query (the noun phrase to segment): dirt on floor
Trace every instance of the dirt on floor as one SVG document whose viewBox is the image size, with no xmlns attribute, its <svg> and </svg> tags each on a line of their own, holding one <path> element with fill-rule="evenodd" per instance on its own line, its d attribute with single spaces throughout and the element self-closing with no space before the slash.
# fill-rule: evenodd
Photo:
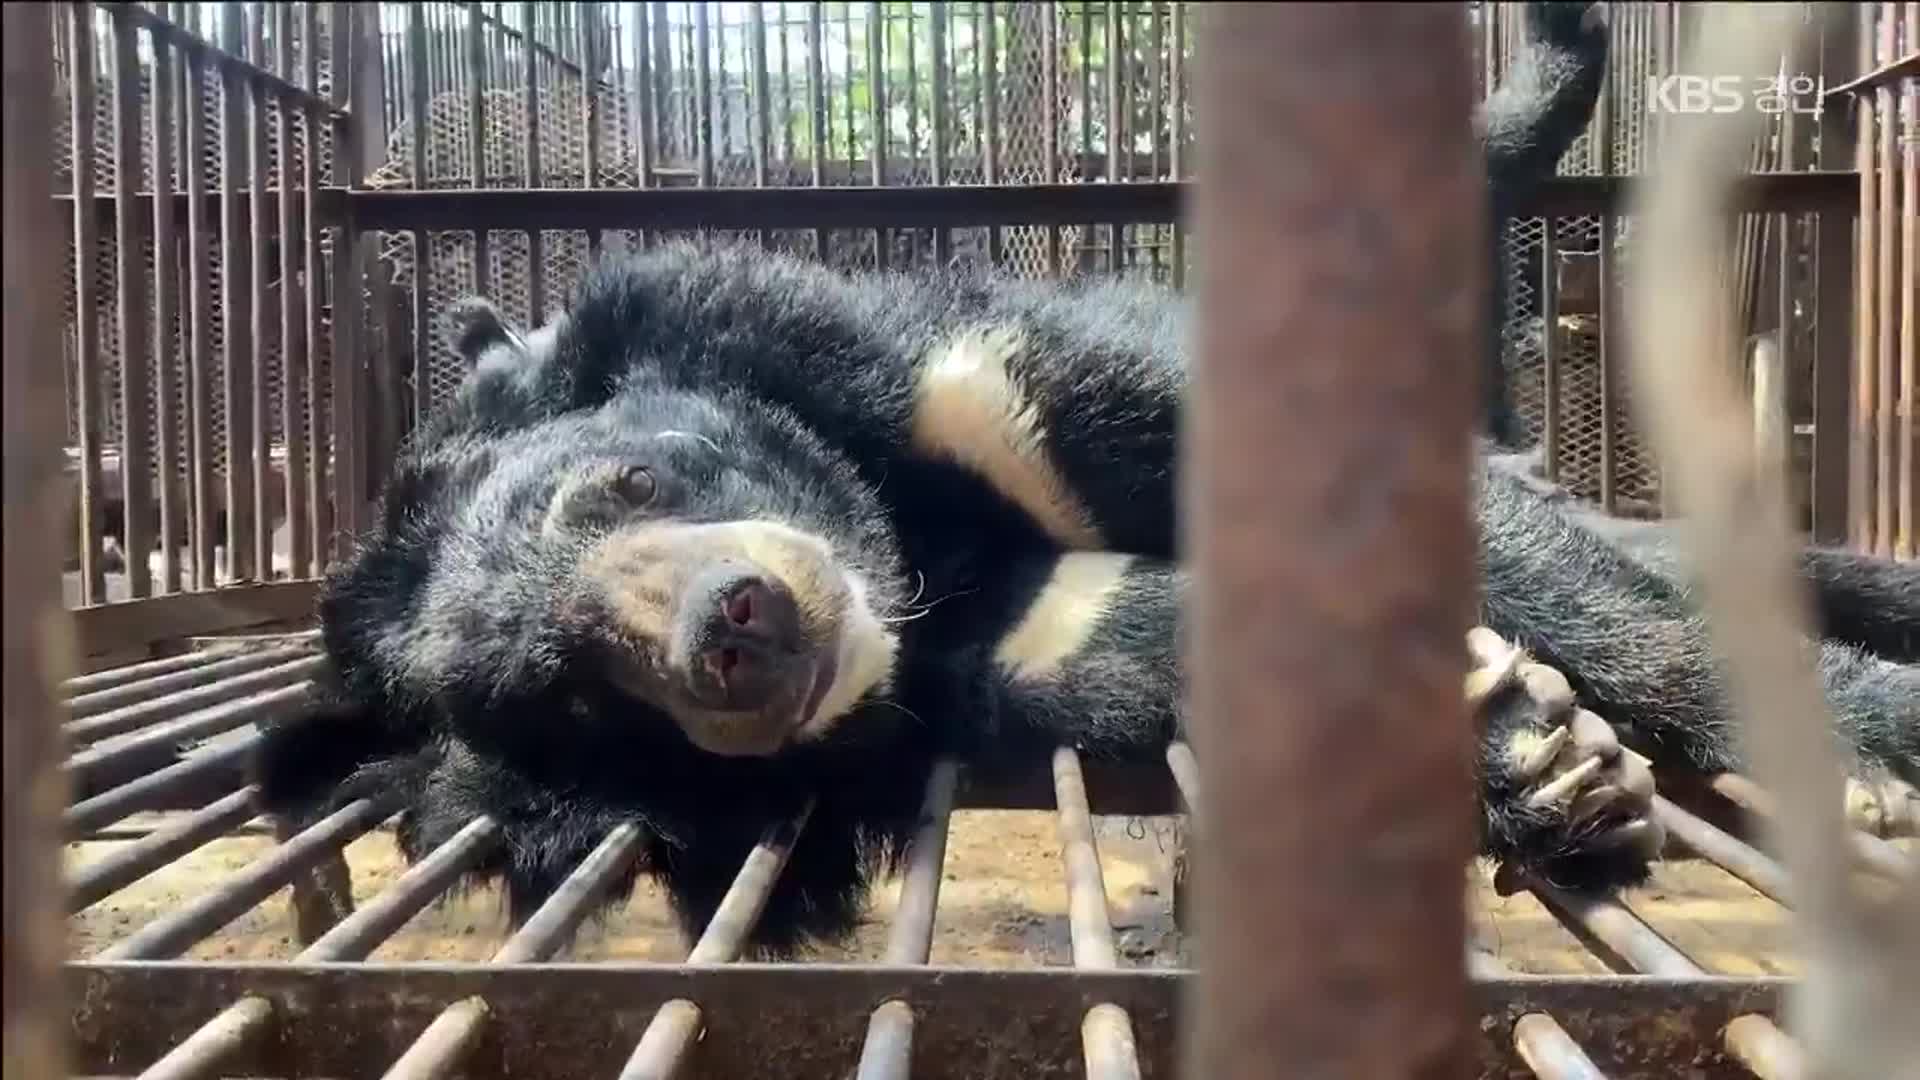
<svg viewBox="0 0 1920 1080">
<path fill-rule="evenodd" d="M 1071 964 L 1064 871 L 1055 817 L 1043 812 L 959 811 L 949 837 L 931 963 L 998 968 Z M 1671 861 L 1658 866 L 1650 884 L 1628 895 L 1629 906 L 1709 971 L 1733 975 L 1792 974 L 1784 910 L 1716 867 L 1697 861 Z M 1104 818 L 1097 821 L 1097 840 L 1117 942 L 1125 960 L 1137 966 L 1183 966 L 1188 960 L 1173 918 L 1168 820 Z M 222 838 L 71 917 L 69 955 L 85 958 L 211 888 L 273 846 L 271 835 L 258 828 Z M 1545 974 L 1600 973 L 1606 969 L 1529 896 L 1498 897 L 1488 868 L 1476 863 L 1466 875 L 1478 934 L 1503 962 L 1517 971 Z M 502 897 L 492 888 L 466 891 L 420 913 L 369 958 L 376 961 L 484 961 L 506 937 L 507 927 Z M 658 890 L 643 882 L 630 901 L 585 927 L 564 959 L 677 961 L 687 949 Z M 299 949 L 284 890 L 189 951 L 190 959 L 286 960 Z M 814 960 L 873 963 L 882 957 L 899 889 L 898 880 L 879 888 L 851 941 L 819 949 Z M 346 849 L 356 903 L 363 904 L 405 871 L 389 832 L 365 834 Z M 146 815 L 121 823 L 117 837 L 69 844 L 66 857 L 72 869 L 104 857 L 167 817 Z"/>
</svg>

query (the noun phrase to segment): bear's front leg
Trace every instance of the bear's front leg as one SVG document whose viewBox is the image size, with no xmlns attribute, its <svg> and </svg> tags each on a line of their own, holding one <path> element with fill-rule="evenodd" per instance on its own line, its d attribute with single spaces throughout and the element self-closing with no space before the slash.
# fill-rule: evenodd
<svg viewBox="0 0 1920 1080">
<path fill-rule="evenodd" d="M 1623 748 L 1609 723 L 1579 706 L 1567 678 L 1482 626 L 1469 632 L 1467 642 L 1473 665 L 1466 679 L 1466 696 L 1479 728 L 1480 835 L 1483 852 L 1501 863 L 1500 884 L 1516 869 L 1535 873 L 1558 887 L 1581 891 L 1640 883 L 1665 841 L 1664 830 L 1650 815 L 1656 782 L 1644 761 Z"/>
</svg>

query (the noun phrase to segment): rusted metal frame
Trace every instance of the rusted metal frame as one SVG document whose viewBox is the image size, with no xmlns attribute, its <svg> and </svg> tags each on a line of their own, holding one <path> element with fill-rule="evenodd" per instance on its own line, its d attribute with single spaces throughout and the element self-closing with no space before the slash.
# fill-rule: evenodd
<svg viewBox="0 0 1920 1080">
<path fill-rule="evenodd" d="M 126 887 L 257 817 L 257 790 L 249 786 L 225 796 L 183 818 L 172 821 L 134 843 L 119 847 L 106 857 L 75 872 L 67 880 L 67 912 L 77 912 Z"/>
<path fill-rule="evenodd" d="M 221 244 L 222 385 L 227 447 L 225 478 L 226 534 L 224 580 L 246 581 L 255 577 L 254 534 L 259 525 L 251 511 L 254 504 L 254 474 L 251 466 L 253 414 L 251 407 L 253 363 L 257 357 L 249 282 L 252 246 L 248 241 L 249 227 L 261 224 L 258 214 L 252 214 L 246 190 L 249 123 L 260 123 L 257 113 L 249 113 L 248 80 L 239 68 L 222 66 L 222 75 Z M 223 41 L 230 52 L 243 50 L 242 12 L 236 5 L 223 9 Z"/>
<path fill-rule="evenodd" d="M 806 31 L 810 109 L 810 184 L 815 189 L 824 187 L 824 173 L 828 142 L 829 117 L 823 47 L 824 43 L 824 4 L 818 0 L 809 3 Z M 813 232 L 816 258 L 824 262 L 830 255 L 828 231 L 823 228 L 815 228 Z"/>
<path fill-rule="evenodd" d="M 540 79 L 536 50 L 531 47 L 536 41 L 533 19 L 534 6 L 526 7 L 526 45 L 523 49 L 523 72 L 525 89 L 526 147 L 524 163 L 526 186 L 531 189 L 541 188 L 543 184 L 540 146 L 542 140 L 539 106 Z M 545 321 L 545 280 L 544 237 L 537 226 L 527 226 L 529 318 L 532 326 L 541 326 Z"/>
<path fill-rule="evenodd" d="M 1059 832 L 1062 843 L 1068 889 L 1071 944 L 1075 969 L 1113 970 L 1119 968 L 1107 906 L 1107 898 L 1092 828 L 1092 818 L 1077 752 L 1070 747 L 1058 747 L 1052 755 Z M 1089 1080 L 1117 1080 L 1140 1077 L 1141 1071 L 1131 1020 L 1124 1010 L 1111 1002 L 1098 1002 L 1084 1013 L 1081 1030 L 1083 1051 Z"/>
<path fill-rule="evenodd" d="M 530 919 L 488 961 L 499 965 L 542 962 L 550 958 L 567 941 L 620 876 L 630 869 L 641 850 L 641 826 L 629 822 L 614 828 L 574 870 Z M 472 1050 L 491 1011 L 485 999 L 476 994 L 446 1007 L 416 1038 L 384 1074 L 384 1080 L 435 1080 L 450 1075 Z"/>
<path fill-rule="evenodd" d="M 1874 551 L 1884 556 L 1893 554 L 1897 522 L 1895 468 L 1900 452 L 1896 442 L 1896 413 L 1902 397 L 1896 378 L 1899 360 L 1896 334 L 1900 303 L 1897 291 L 1898 230 L 1903 216 L 1897 192 L 1900 118 L 1894 87 L 1883 83 L 1875 88 L 1874 130 L 1877 136 L 1876 169 L 1879 208 L 1878 233 L 1873 245 L 1877 256 L 1875 311 L 1877 369 L 1875 467 L 1875 505 Z M 1900 4 L 1894 0 L 1883 0 L 1880 9 L 1878 58 L 1884 63 L 1892 60 L 1898 45 Z"/>
<path fill-rule="evenodd" d="M 209 685 L 193 685 L 153 695 L 142 695 L 114 708 L 63 724 L 63 732 L 73 744 L 85 745 L 244 696 L 311 678 L 325 668 L 329 661 L 301 650 L 296 658 L 274 657 L 269 667 L 254 663 L 238 671 L 230 669 Z"/>
<path fill-rule="evenodd" d="M 1696 978 L 1707 972 L 1638 917 L 1625 903 L 1614 897 L 1586 897 L 1565 892 L 1534 877 L 1526 877 L 1527 888 L 1557 920 L 1615 970 L 1671 978 Z M 1751 1013 L 1737 1017 L 1720 1034 L 1726 1051 L 1764 1080 L 1783 1080 L 1801 1075 L 1798 1049 L 1767 1016 Z"/>
<path fill-rule="evenodd" d="M 986 0 L 978 6 L 983 9 L 980 50 L 982 65 L 982 121 L 980 135 L 983 182 L 991 186 L 999 183 L 999 147 L 1000 133 L 997 14 L 996 3 Z M 989 265 L 996 268 L 1002 264 L 1004 239 L 1002 228 L 991 224 L 987 229 Z"/>
<path fill-rule="evenodd" d="M 931 52 L 931 86 L 932 102 L 930 119 L 929 182 L 934 185 L 946 184 L 948 142 L 950 135 L 951 97 L 947 31 L 949 19 L 948 4 L 934 1 L 929 7 L 929 40 Z M 949 230 L 937 226 L 933 231 L 935 261 L 942 269 L 952 260 L 952 236 Z"/>
<path fill-rule="evenodd" d="M 1523 1014 L 1512 1024 L 1511 1034 L 1515 1051 L 1539 1080 L 1605 1080 L 1605 1076 L 1572 1036 L 1551 1016 L 1542 1011 Z M 1468 967 L 1470 975 L 1477 980 L 1511 978 L 1513 973 L 1491 952 L 1475 943 L 1468 951 Z"/>
<path fill-rule="evenodd" d="M 771 153 L 770 93 L 764 3 L 754 2 L 749 9 L 749 46 L 751 53 L 750 92 L 753 99 L 752 131 L 751 135 L 753 180 L 754 188 L 769 187 L 769 160 Z M 763 247 L 771 247 L 772 237 L 768 231 L 760 230 L 758 238 Z"/>
<path fill-rule="evenodd" d="M 1105 180 L 1109 183 L 1123 183 L 1128 180 L 1132 159 L 1131 146 L 1127 136 L 1126 111 L 1130 104 L 1130 87 L 1126 75 L 1124 26 L 1126 21 L 1123 5 L 1115 0 L 1106 3 L 1106 64 L 1105 81 L 1107 122 L 1105 164 Z M 1124 223 L 1111 221 L 1108 225 L 1109 243 L 1108 271 L 1116 275 L 1123 271 L 1128 258 Z"/>
<path fill-rule="evenodd" d="M 748 856 L 686 959 L 686 965 L 727 964 L 737 959 L 815 805 L 810 797 L 793 819 L 770 828 Z M 703 1024 L 701 1005 L 686 998 L 676 998 L 661 1005 L 620 1072 L 620 1080 L 665 1080 L 678 1070 Z"/>
<path fill-rule="evenodd" d="M 465 38 L 467 65 L 467 99 L 469 118 L 469 155 L 472 161 L 471 186 L 476 191 L 487 187 L 486 144 L 490 126 L 486 117 L 484 93 L 487 88 L 487 59 L 484 34 L 485 17 L 480 4 L 471 2 L 468 6 Z M 473 233 L 475 248 L 475 291 L 482 296 L 491 295 L 491 275 L 490 230 L 477 228 Z"/>
<path fill-rule="evenodd" d="M 113 668 L 65 680 L 56 688 L 63 699 L 71 700 L 134 683 L 229 659 L 234 653 L 234 649 L 190 652 Z"/>
<path fill-rule="evenodd" d="M 1843 96 L 1884 89 L 1920 76 L 1920 51 L 1895 59 L 1890 57 L 1861 76 L 1824 90 L 1822 99 L 1831 99 Z"/>
<path fill-rule="evenodd" d="M 95 198 L 95 97 L 98 87 L 93 40 L 94 4 L 80 0 L 67 8 L 70 75 L 70 162 L 74 200 L 73 228 L 75 321 L 76 405 L 80 458 L 78 524 L 81 602 L 87 606 L 105 601 L 104 527 L 101 455 L 104 386 L 100 338 L 98 285 L 95 276 L 100 247 L 97 220 L 88 203 Z"/>
<path fill-rule="evenodd" d="M 987 1060 L 1006 1076 L 1070 1076 L 1082 1073 L 1073 1031 L 1089 1001 L 1121 1002 L 1142 1029 L 1141 1049 L 1156 1076 L 1178 1075 L 1173 1032 L 1175 1009 L 1194 979 L 1189 972 L 890 967 L 866 965 L 750 964 L 698 967 L 640 963 L 591 963 L 527 965 L 382 963 L 316 965 L 173 962 L 107 963 L 80 961 L 67 967 L 69 997 L 90 1004 L 70 1020 L 77 1074 L 124 1075 L 157 1058 L 204 1020 L 207 1002 L 258 994 L 280 1005 L 279 1035 L 229 1063 L 237 1075 L 376 1076 L 445 1005 L 476 997 L 489 1001 L 496 1019 L 467 1066 L 471 1075 L 560 1080 L 611 1075 L 656 1004 L 700 987 L 712 997 L 711 1032 L 701 1045 L 702 1075 L 816 1080 L 844 1077 L 863 1037 L 859 1025 L 821 1023 L 819 1018 L 858 1015 L 878 999 L 902 998 L 924 1019 L 916 1039 L 916 1080 L 959 1080 L 980 1075 Z M 1525 1068 L 1512 1052 L 1509 1023 L 1532 1012 L 1558 1015 L 1570 1034 L 1628 1076 L 1723 1075 L 1727 1064 L 1710 1050 L 1720 1028 L 1738 1014 L 1773 1011 L 1791 983 L 1784 978 L 1672 980 L 1594 976 L 1551 979 L 1521 976 L 1478 981 L 1462 1005 L 1493 1021 L 1473 1034 L 1481 1075 L 1509 1076 Z"/>
<path fill-rule="evenodd" d="M 216 584 L 214 459 L 216 452 L 212 418 L 214 374 L 212 370 L 211 339 L 214 326 L 207 185 L 206 73 L 202 53 L 188 52 L 184 55 L 185 105 L 183 117 L 186 151 L 183 167 L 186 181 L 186 259 L 188 294 L 183 330 L 186 337 L 190 529 L 193 588 L 208 589 Z M 162 210 L 156 205 L 156 220 Z"/>
<path fill-rule="evenodd" d="M 270 164 L 268 96 L 264 85 L 253 81 L 249 86 L 251 97 L 249 196 L 251 253 L 248 263 L 250 272 L 251 368 L 248 385 L 250 417 L 248 427 L 251 504 L 229 504 L 228 515 L 242 514 L 252 517 L 253 565 L 259 581 L 274 580 L 274 525 L 272 513 L 271 458 L 272 418 L 269 411 L 267 342 L 273 322 L 268 300 L 273 236 L 266 223 L 275 219 L 270 209 L 267 179 Z M 265 12 L 256 9 L 255 36 L 260 34 L 259 19 Z"/>
<path fill-rule="evenodd" d="M 147 678 L 69 697 L 66 701 L 70 732 L 72 722 L 143 702 L 180 690 L 202 686 L 234 676 L 309 655 L 312 648 L 304 644 L 289 647 L 259 651 L 246 651 L 230 657 L 214 657 L 211 661 L 157 674 Z"/>
<path fill-rule="evenodd" d="M 295 112 L 298 103 L 282 98 L 277 102 L 279 255 L 280 287 L 281 437 L 286 453 L 283 473 L 284 499 L 289 548 L 289 576 L 311 576 L 308 488 L 306 413 L 317 412 L 309 396 L 308 369 L 307 306 L 304 276 L 306 233 L 314 224 L 300 215 L 303 202 L 296 173 Z M 278 41 L 278 71 L 291 78 L 293 59 L 288 6 L 276 5 L 271 9 Z M 313 453 L 324 453 L 324 447 L 314 446 Z"/>
<path fill-rule="evenodd" d="M 312 692 L 311 684 L 304 682 L 262 690 L 248 696 L 211 705 L 143 730 L 123 741 L 96 746 L 74 753 L 63 766 L 73 785 L 83 789 L 91 788 L 99 776 L 125 770 L 144 772 L 154 769 L 160 763 L 172 761 L 181 745 L 230 731 L 308 699 Z"/>
<path fill-rule="evenodd" d="M 140 28 L 148 30 L 155 40 L 155 51 L 159 51 L 163 42 L 214 65 L 224 73 L 235 75 L 246 81 L 262 84 L 279 99 L 322 108 L 336 113 L 342 110 L 304 88 L 240 55 L 241 44 L 229 38 L 219 45 L 188 30 L 140 4 L 107 1 L 100 4 L 117 19 L 123 18 Z"/>
<path fill-rule="evenodd" d="M 103 961 L 153 960 L 173 958 L 217 931 L 279 889 L 291 883 L 294 877 L 334 854 L 357 837 L 379 825 L 393 811 L 390 804 L 360 798 L 294 835 L 203 896 L 143 926 L 140 930 L 102 951 L 95 959 Z"/>
<path fill-rule="evenodd" d="M 1543 220 L 1542 243 L 1543 260 L 1540 281 L 1540 310 L 1542 314 L 1542 361 L 1543 407 L 1542 440 L 1544 473 L 1548 481 L 1559 482 L 1560 432 L 1562 392 L 1558 318 L 1559 294 L 1558 218 L 1548 217 Z M 1493 318 L 1505 319 L 1505 312 L 1495 312 Z"/>
<path fill-rule="evenodd" d="M 330 330 L 330 414 L 334 420 L 335 529 L 332 556 L 342 559 L 368 518 L 368 455 L 370 428 L 360 399 L 365 380 L 361 342 L 365 272 L 370 243 L 355 223 L 355 205 L 349 200 L 334 228 L 329 270 Z M 336 101 L 345 102 L 357 83 L 360 52 L 354 46 L 358 4 L 334 3 L 329 9 L 333 77 L 331 90 Z M 358 159 L 358 134 L 355 124 L 336 120 L 333 129 L 332 184 L 357 190 L 364 184 L 355 164 Z M 364 107 L 357 115 L 368 116 L 373 110 Z"/>
<path fill-rule="evenodd" d="M 366 906 L 345 919 L 296 957 L 296 962 L 322 963 L 359 961 L 367 956 L 418 912 L 443 894 L 458 878 L 500 843 L 501 829 L 490 817 L 475 819 L 416 864 Z M 265 1033 L 275 1014 L 273 1000 L 260 996 L 243 997 L 189 1036 L 141 1075 L 143 1080 L 188 1080 L 222 1075 L 228 1058 Z"/>
<path fill-rule="evenodd" d="M 1848 838 L 1856 862 L 1866 869 L 1893 880 L 1899 880 L 1916 871 L 1913 862 L 1896 847 L 1881 838 L 1856 830 L 1849 830 Z M 1731 773 L 1722 773 L 1714 776 L 1709 782 L 1710 789 L 1734 805 L 1764 822 L 1775 815 L 1775 805 L 1771 795 L 1747 777 Z"/>
<path fill-rule="evenodd" d="M 369 230 L 468 229 L 512 220 L 542 229 L 645 227 L 676 229 L 847 228 L 1010 225 L 1067 223 L 1088 218 L 1133 222 L 1174 220 L 1182 211 L 1192 182 L 1141 182 L 1126 184 L 1087 184 L 1067 182 L 930 187 L 679 188 L 642 191 L 614 189 L 475 190 L 356 190 L 343 194 L 360 228 Z M 1828 212 L 1856 196 L 1859 181 L 1854 173 L 1804 172 L 1754 175 L 1741 186 L 1745 213 Z M 1515 208 L 1517 216 L 1572 216 L 1613 214 L 1632 193 L 1634 178 L 1558 177 Z"/>
<path fill-rule="evenodd" d="M 1863 552 L 1873 547 L 1873 450 L 1876 382 L 1874 378 L 1876 326 L 1874 320 L 1879 261 L 1875 250 L 1880 230 L 1878 188 L 1872 181 L 1876 161 L 1874 137 L 1878 103 L 1874 97 L 1863 95 L 1855 97 L 1855 144 L 1859 207 L 1853 304 L 1855 323 L 1849 488 L 1850 544 Z M 1875 36 L 1872 32 L 1872 5 L 1857 6 L 1859 70 L 1869 70 L 1875 61 Z"/>
<path fill-rule="evenodd" d="M 260 740 L 258 734 L 249 733 L 185 757 L 176 763 L 72 804 L 64 811 L 61 823 L 64 834 L 70 839 L 81 839 L 133 814 L 160 807 L 192 793 L 216 798 L 237 788 L 246 760 Z"/>
<path fill-rule="evenodd" d="M 947 838 L 957 788 L 958 764 L 949 758 L 937 761 L 927 783 L 920 824 L 912 843 L 912 852 L 902 885 L 899 906 L 890 932 L 884 963 L 899 965 L 925 965 L 929 958 Z M 892 999 L 875 1008 L 870 1017 L 855 1080 L 905 1080 L 910 1071 L 914 1013 L 908 1003 Z"/>
<path fill-rule="evenodd" d="M 891 146 L 886 120 L 887 98 L 887 73 L 884 64 L 883 48 L 885 35 L 883 5 L 875 0 L 867 5 L 866 23 L 866 59 L 869 76 L 869 104 L 867 120 L 870 139 L 869 153 L 871 172 L 871 183 L 874 188 L 886 188 L 886 163 Z M 890 230 L 876 227 L 873 231 L 876 269 L 885 271 L 889 265 Z"/>
<path fill-rule="evenodd" d="M 1171 33 L 1172 47 L 1169 59 L 1169 127 L 1168 174 L 1170 179 L 1177 182 L 1183 180 L 1186 136 L 1185 111 L 1187 78 L 1184 57 L 1186 2 L 1175 2 L 1171 16 Z M 1177 219 L 1170 227 L 1169 257 L 1171 265 L 1170 278 L 1175 289 L 1185 285 L 1186 265 L 1185 228 Z"/>
<path fill-rule="evenodd" d="M 1204 953 L 1183 1016 L 1183 1076 L 1264 1075 L 1280 1060 L 1302 1075 L 1435 1076 L 1464 1074 L 1471 1045 L 1460 868 L 1473 851 L 1468 808 L 1454 796 L 1470 774 L 1470 734 L 1458 676 L 1476 545 L 1470 508 L 1474 390 L 1458 376 L 1458 357 L 1475 351 L 1484 319 L 1485 183 L 1467 121 L 1473 105 L 1467 50 L 1432 47 L 1460 32 L 1454 7 L 1223 4 L 1204 18 L 1196 114 L 1206 117 L 1192 218 L 1203 245 L 1198 348 L 1182 431 L 1185 559 L 1193 566 L 1187 605 L 1188 721 L 1207 785 L 1194 890 Z"/>
<path fill-rule="evenodd" d="M 72 619 L 81 657 L 112 655 L 180 641 L 183 637 L 239 630 L 268 623 L 311 618 L 318 583 L 301 581 L 266 584 L 242 584 L 187 592 L 133 602 L 98 605 L 74 610 Z"/>
<path fill-rule="evenodd" d="M 0 197 L 0 229 L 4 242 L 4 336 L 0 354 L 0 432 L 4 503 L 0 524 L 5 541 L 0 578 L 3 664 L 0 770 L 4 770 L 4 863 L 0 876 L 4 892 L 4 1048 L 5 1074 L 22 1078 L 68 1076 L 66 990 L 58 973 L 63 935 L 56 882 L 61 860 L 54 815 L 63 800 L 55 766 L 61 751 L 52 692 L 72 654 L 60 616 L 60 544 L 42 516 L 59 502 L 61 448 L 65 426 L 59 330 L 62 308 L 58 276 L 46 272 L 46 261 L 57 257 L 61 233 L 48 210 L 55 152 L 53 50 L 54 4 L 9 5 L 0 16 L 4 102 L 0 109 L 0 164 L 5 174 Z"/>
<path fill-rule="evenodd" d="M 151 232 L 154 252 L 154 320 L 153 324 L 155 429 L 158 537 L 162 558 L 160 590 L 168 593 L 181 591 L 182 506 L 179 416 L 174 408 L 185 327 L 178 326 L 180 311 L 180 250 L 171 208 L 177 140 L 175 133 L 175 96 L 177 78 L 171 50 L 158 35 L 153 35 L 151 124 L 152 200 Z M 195 126 L 205 123 L 203 114 L 190 118 Z M 188 167 L 201 169 L 200 161 L 192 161 Z"/>
<path fill-rule="evenodd" d="M 333 497 L 329 482 L 329 460 L 332 455 L 332 442 L 322 390 L 325 380 L 322 318 L 323 292 L 320 236 L 323 227 L 319 209 L 319 130 L 324 118 L 319 108 L 309 106 L 301 110 L 303 149 L 301 177 L 304 222 L 301 268 L 304 279 L 304 335 L 307 367 L 304 388 L 307 404 L 310 453 L 304 479 L 311 531 L 306 541 L 307 561 L 294 565 L 295 576 L 315 577 L 328 565 L 327 549 L 334 535 Z M 318 87 L 318 4 L 310 2 L 303 9 L 302 37 L 305 86 Z"/>
</svg>

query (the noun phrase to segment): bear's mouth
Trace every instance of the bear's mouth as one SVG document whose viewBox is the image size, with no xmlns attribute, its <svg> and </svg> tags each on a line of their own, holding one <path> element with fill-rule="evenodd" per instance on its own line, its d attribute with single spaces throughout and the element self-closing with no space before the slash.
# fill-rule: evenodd
<svg viewBox="0 0 1920 1080">
<path fill-rule="evenodd" d="M 812 685 L 803 703 L 792 730 L 796 735 L 813 723 L 838 674 L 839 668 L 839 644 L 836 640 L 830 647 L 823 649 L 821 657 L 815 664 Z"/>
</svg>

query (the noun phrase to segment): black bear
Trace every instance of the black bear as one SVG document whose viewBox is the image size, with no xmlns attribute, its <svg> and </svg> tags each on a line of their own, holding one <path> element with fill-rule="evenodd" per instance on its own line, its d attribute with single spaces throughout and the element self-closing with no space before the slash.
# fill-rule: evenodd
<svg viewBox="0 0 1920 1080">
<path fill-rule="evenodd" d="M 411 435 L 386 484 L 380 518 L 326 583 L 319 613 L 333 677 L 320 704 L 271 728 L 255 766 L 269 811 L 299 821 L 363 794 L 400 799 L 402 849 L 415 858 L 485 812 L 510 838 L 481 874 L 505 878 L 514 916 L 523 919 L 612 826 L 632 820 L 645 829 L 640 870 L 660 878 L 688 927 L 702 927 L 762 831 L 814 801 L 753 941 L 774 954 L 850 928 L 873 875 L 892 869 L 913 831 L 931 762 L 950 754 L 985 772 L 1037 762 L 1061 743 L 1096 758 L 1155 761 L 1181 729 L 1180 570 L 1174 560 L 1175 432 L 1185 380 L 1185 302 L 1156 286 L 1131 281 L 1022 282 L 977 275 L 847 275 L 755 250 L 670 247 L 598 266 L 554 324 L 521 338 L 481 301 L 456 310 L 456 342 L 474 367 L 461 391 Z M 1649 788 L 1598 713 L 1660 763 L 1712 770 L 1736 765 L 1719 678 L 1683 581 L 1586 524 L 1493 457 L 1478 484 L 1487 633 L 1468 638 L 1474 660 L 1497 677 L 1468 687 L 1485 716 L 1480 799 L 1484 851 L 1578 889 L 1639 881 L 1660 839 L 1644 818 Z M 1827 624 L 1819 665 L 1861 781 L 1920 780 L 1920 670 L 1912 666 L 1920 580 L 1911 566 L 1833 559 L 1811 561 Z M 1533 23 L 1541 100 L 1507 101 L 1529 124 L 1489 116 L 1487 156 L 1496 188 L 1533 181 L 1584 124 L 1586 109 L 1558 107 L 1596 55 L 1592 26 L 1547 4 Z M 1513 640 L 1567 678 L 1504 649 Z"/>
</svg>

